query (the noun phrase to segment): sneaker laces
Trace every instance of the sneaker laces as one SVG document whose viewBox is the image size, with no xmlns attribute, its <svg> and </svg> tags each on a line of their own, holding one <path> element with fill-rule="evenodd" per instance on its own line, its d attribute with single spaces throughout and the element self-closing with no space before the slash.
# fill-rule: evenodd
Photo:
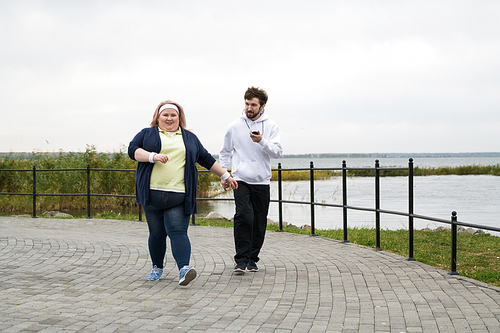
<svg viewBox="0 0 500 333">
<path fill-rule="evenodd" d="M 158 274 L 160 273 L 161 269 L 159 268 L 155 265 L 152 270 L 151 273 Z"/>
</svg>

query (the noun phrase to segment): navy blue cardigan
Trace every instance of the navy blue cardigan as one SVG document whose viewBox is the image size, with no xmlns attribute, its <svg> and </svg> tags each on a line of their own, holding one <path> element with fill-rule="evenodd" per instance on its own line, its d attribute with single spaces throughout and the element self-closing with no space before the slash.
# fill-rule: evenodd
<svg viewBox="0 0 500 333">
<path fill-rule="evenodd" d="M 210 169 L 216 161 L 203 146 L 195 134 L 181 128 L 183 140 L 186 150 L 186 159 L 184 175 L 185 189 L 185 214 L 193 214 L 197 213 L 196 200 L 196 195 L 198 176 L 198 172 L 196 166 L 196 162 L 207 169 Z M 131 159 L 135 160 L 135 152 L 138 148 L 142 148 L 147 151 L 160 153 L 161 147 L 161 142 L 158 127 L 153 127 L 145 128 L 138 133 L 130 143 L 128 149 L 128 154 Z M 136 176 L 136 202 L 145 206 L 150 204 L 150 180 L 152 171 L 154 164 L 147 162 L 138 162 Z"/>
</svg>

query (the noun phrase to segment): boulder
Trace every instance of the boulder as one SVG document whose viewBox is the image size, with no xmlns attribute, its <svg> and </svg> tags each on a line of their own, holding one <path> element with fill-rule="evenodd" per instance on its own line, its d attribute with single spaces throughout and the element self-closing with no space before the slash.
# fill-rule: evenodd
<svg viewBox="0 0 500 333">
<path fill-rule="evenodd" d="M 267 222 L 268 225 L 279 225 L 279 221 L 274 221 L 270 219 L 268 219 Z M 293 227 L 293 225 L 285 221 L 283 221 L 282 224 L 283 227 Z"/>
<path fill-rule="evenodd" d="M 474 234 L 475 232 L 475 230 L 471 228 L 466 228 L 468 229 L 463 228 L 461 229 L 459 229 L 458 232 L 460 234 Z"/>
<path fill-rule="evenodd" d="M 212 219 L 216 219 L 223 218 L 225 217 L 220 214 L 215 212 L 211 212 L 204 218 Z"/>
<path fill-rule="evenodd" d="M 45 211 L 47 212 L 43 212 L 42 215 L 44 217 L 73 217 L 72 215 L 65 213 L 64 213 L 57 211 Z"/>
</svg>

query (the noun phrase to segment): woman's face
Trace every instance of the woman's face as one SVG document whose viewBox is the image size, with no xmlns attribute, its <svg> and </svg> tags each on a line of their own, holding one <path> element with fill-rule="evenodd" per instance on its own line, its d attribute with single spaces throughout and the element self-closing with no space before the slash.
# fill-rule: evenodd
<svg viewBox="0 0 500 333">
<path fill-rule="evenodd" d="M 164 131 L 171 132 L 176 132 L 179 128 L 179 116 L 175 110 L 173 109 L 164 109 L 160 114 L 158 120 L 158 124 L 160 129 Z"/>
</svg>

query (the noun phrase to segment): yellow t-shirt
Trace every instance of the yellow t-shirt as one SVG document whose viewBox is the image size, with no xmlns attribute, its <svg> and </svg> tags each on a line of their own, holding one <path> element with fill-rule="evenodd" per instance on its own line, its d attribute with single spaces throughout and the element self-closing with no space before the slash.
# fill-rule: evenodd
<svg viewBox="0 0 500 333">
<path fill-rule="evenodd" d="M 151 176 L 150 185 L 150 189 L 177 192 L 185 192 L 184 175 L 184 171 L 186 158 L 185 149 L 181 130 L 174 133 L 169 133 L 159 129 L 161 142 L 161 149 L 160 153 L 168 156 L 168 161 L 164 164 L 160 162 L 155 162 Z"/>
</svg>

